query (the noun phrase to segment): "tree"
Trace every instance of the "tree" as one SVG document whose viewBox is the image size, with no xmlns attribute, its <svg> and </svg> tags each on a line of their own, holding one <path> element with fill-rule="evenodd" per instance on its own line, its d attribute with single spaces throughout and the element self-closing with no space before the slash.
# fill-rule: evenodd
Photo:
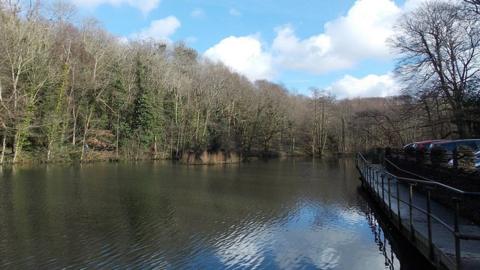
<svg viewBox="0 0 480 270">
<path fill-rule="evenodd" d="M 471 133 L 465 100 L 471 90 L 470 84 L 477 79 L 479 70 L 478 62 L 480 39 L 480 26 L 478 20 L 473 20 L 463 17 L 461 5 L 445 2 L 427 2 L 416 10 L 404 16 L 396 27 L 396 34 L 391 43 L 401 57 L 398 63 L 397 71 L 412 87 L 413 94 L 422 95 L 425 91 L 434 92 L 448 103 L 452 117 L 452 121 L 456 126 L 459 137 L 468 137 Z"/>
<path fill-rule="evenodd" d="M 477 14 L 480 14 L 480 0 L 465 0 L 463 1 L 467 3 L 468 4 L 470 5 L 468 7 Z"/>
</svg>

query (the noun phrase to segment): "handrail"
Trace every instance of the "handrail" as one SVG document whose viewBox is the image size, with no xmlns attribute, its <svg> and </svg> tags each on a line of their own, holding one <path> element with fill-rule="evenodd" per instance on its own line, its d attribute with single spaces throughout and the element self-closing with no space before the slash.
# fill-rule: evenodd
<svg viewBox="0 0 480 270">
<path fill-rule="evenodd" d="M 415 176 L 424 180 L 431 181 L 435 181 L 433 180 L 420 175 L 414 173 L 406 170 L 402 169 L 395 164 L 387 158 L 383 159 L 395 168 L 395 169 L 408 174 Z"/>
<path fill-rule="evenodd" d="M 398 221 L 400 230 L 403 226 L 402 217 L 400 211 L 402 203 L 408 206 L 409 225 L 410 237 L 415 240 L 415 227 L 412 214 L 414 209 L 427 216 L 428 242 L 429 251 L 428 256 L 433 262 L 435 255 L 433 241 L 434 237 L 432 234 L 432 219 L 445 228 L 453 235 L 455 243 L 455 260 L 454 262 L 447 258 L 448 261 L 453 262 L 456 269 L 461 269 L 462 265 L 461 248 L 461 240 L 469 240 L 480 241 L 480 235 L 474 235 L 460 232 L 460 198 L 463 196 L 480 196 L 480 192 L 469 192 L 456 188 L 450 186 L 404 170 L 393 164 L 390 160 L 386 159 L 389 163 L 399 170 L 421 179 L 398 176 L 375 166 L 360 153 L 357 154 L 356 165 L 362 177 L 363 183 L 366 183 L 368 188 L 376 195 L 376 199 L 382 202 L 382 206 L 389 212 L 391 217 L 394 212 L 391 202 L 392 198 L 397 201 Z M 455 205 L 453 215 L 453 226 L 431 212 L 431 190 L 436 187 L 442 188 L 452 193 L 452 197 Z M 413 187 L 418 186 L 427 186 L 426 205 L 426 209 L 413 203 Z M 399 187 L 400 182 L 409 185 L 408 202 L 400 198 Z M 392 184 L 391 180 L 395 180 L 396 186 L 396 196 L 392 194 L 391 188 Z M 383 182 L 386 176 L 387 183 Z M 387 191 L 388 198 L 384 195 Z"/>
<path fill-rule="evenodd" d="M 433 218 L 442 225 L 448 230 L 453 233 L 454 232 L 454 228 L 435 215 L 434 214 L 430 214 L 431 217 Z M 427 214 L 429 213 L 425 210 L 421 208 L 414 205 L 412 205 L 412 207 L 421 212 L 425 214 Z M 392 195 L 392 198 L 398 199 L 401 202 L 407 205 L 409 203 L 397 197 Z"/>
<path fill-rule="evenodd" d="M 453 192 L 455 193 L 459 193 L 461 195 L 476 196 L 480 196 L 480 192 L 472 192 L 464 191 L 436 181 L 420 176 L 419 177 L 423 178 L 423 180 L 412 178 L 398 176 L 388 172 L 384 172 L 382 173 L 387 174 L 394 178 L 396 178 L 403 181 L 408 182 L 418 183 L 431 186 L 438 186 Z M 387 161 L 391 164 L 395 166 L 395 168 L 410 174 L 414 175 L 415 174 L 401 169 L 397 166 L 387 159 L 384 159 Z M 360 153 L 358 153 L 359 157 L 368 164 L 372 164 Z"/>
</svg>

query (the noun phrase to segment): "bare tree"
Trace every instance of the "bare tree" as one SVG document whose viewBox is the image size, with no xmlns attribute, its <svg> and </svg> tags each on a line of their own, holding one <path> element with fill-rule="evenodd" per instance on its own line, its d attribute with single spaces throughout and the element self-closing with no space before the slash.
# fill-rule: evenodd
<svg viewBox="0 0 480 270">
<path fill-rule="evenodd" d="M 453 117 L 452 121 L 456 125 L 459 136 L 468 137 L 470 133 L 468 126 L 468 118 L 466 114 L 465 99 L 468 95 L 470 90 L 469 85 L 477 78 L 479 70 L 478 62 L 480 39 L 480 29 L 478 20 L 465 19 L 462 15 L 461 6 L 445 2 L 427 2 L 416 10 L 404 16 L 396 27 L 396 35 L 392 40 L 392 44 L 399 54 L 401 58 L 398 64 L 398 73 L 408 82 L 415 82 L 411 85 L 417 89 L 427 89 L 431 91 L 438 91 L 438 95 L 445 99 L 449 104 Z"/>
<path fill-rule="evenodd" d="M 467 7 L 471 8 L 475 13 L 480 14 L 480 0 L 464 0 L 468 5 Z"/>
</svg>

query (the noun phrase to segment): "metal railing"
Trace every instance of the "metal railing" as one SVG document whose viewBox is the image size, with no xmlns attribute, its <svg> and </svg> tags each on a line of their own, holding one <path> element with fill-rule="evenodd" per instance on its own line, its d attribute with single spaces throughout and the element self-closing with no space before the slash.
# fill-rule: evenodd
<svg viewBox="0 0 480 270">
<path fill-rule="evenodd" d="M 398 226 L 400 230 L 406 225 L 410 233 L 411 240 L 415 242 L 415 226 L 413 220 L 413 213 L 414 209 L 426 215 L 427 223 L 428 253 L 429 258 L 433 261 L 435 256 L 434 251 L 432 228 L 432 220 L 443 226 L 453 235 L 455 243 L 455 262 L 449 261 L 457 269 L 462 269 L 461 244 L 461 240 L 469 240 L 480 241 L 480 235 L 474 235 L 466 233 L 462 233 L 460 229 L 460 205 L 463 199 L 467 197 L 471 197 L 480 199 L 480 192 L 467 192 L 444 184 L 406 171 L 404 172 L 416 177 L 414 178 L 402 177 L 389 173 L 380 166 L 375 166 L 371 163 L 361 154 L 357 154 L 356 165 L 360 172 L 369 189 L 375 193 L 377 199 L 382 202 L 382 206 L 387 207 L 387 213 L 393 220 L 394 212 L 392 208 L 392 200 L 396 200 L 398 219 Z M 431 191 L 438 188 L 445 190 L 449 193 L 454 204 L 453 215 L 453 226 L 446 221 L 432 213 L 431 204 Z M 413 203 L 414 187 L 417 187 L 422 187 L 426 193 L 426 202 L 425 209 Z M 401 204 L 408 205 L 408 224 L 402 225 Z M 408 187 L 408 201 L 400 197 L 400 189 L 401 185 Z M 401 171 L 404 171 L 391 162 L 387 160 L 386 161 Z M 396 185 L 396 191 L 392 192 L 392 184 Z M 384 187 L 387 183 L 387 188 Z"/>
</svg>

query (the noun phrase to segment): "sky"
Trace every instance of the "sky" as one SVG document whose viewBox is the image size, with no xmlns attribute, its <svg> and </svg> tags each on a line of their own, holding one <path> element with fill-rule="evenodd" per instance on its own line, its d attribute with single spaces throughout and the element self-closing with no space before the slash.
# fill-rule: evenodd
<svg viewBox="0 0 480 270">
<path fill-rule="evenodd" d="M 265 79 L 285 85 L 291 92 L 309 95 L 311 86 L 329 91 L 338 98 L 389 96 L 399 93 L 400 88 L 392 73 L 395 65 L 395 56 L 387 41 L 392 35 L 395 22 L 401 15 L 419 5 L 423 0 L 236 0 L 69 0 L 77 6 L 81 17 L 96 17 L 107 30 L 122 39 L 153 39 L 172 43 L 182 41 L 199 52 L 202 56 L 214 61 L 219 61 L 253 81 L 260 79 Z"/>
</svg>

